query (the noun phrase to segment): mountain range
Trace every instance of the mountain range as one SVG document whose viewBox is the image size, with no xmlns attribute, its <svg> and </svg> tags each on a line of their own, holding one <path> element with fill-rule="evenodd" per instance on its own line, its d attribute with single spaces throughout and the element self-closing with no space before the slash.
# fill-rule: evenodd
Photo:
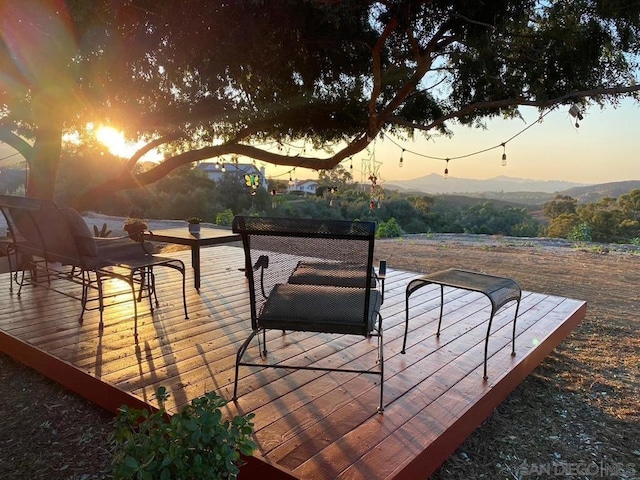
<svg viewBox="0 0 640 480">
<path fill-rule="evenodd" d="M 532 192 L 555 193 L 574 188 L 588 186 L 584 184 L 572 182 L 551 180 L 545 181 L 502 176 L 481 180 L 453 177 L 445 178 L 438 174 L 433 173 L 428 175 L 409 180 L 385 182 L 384 187 L 405 192 L 412 191 L 431 194 L 460 194 L 494 192 Z"/>
<path fill-rule="evenodd" d="M 555 195 L 565 195 L 577 199 L 579 203 L 594 203 L 605 197 L 616 198 L 634 189 L 640 189 L 640 180 L 633 180 L 587 185 L 572 182 L 558 181 L 544 181 L 501 176 L 485 180 L 478 180 L 452 177 L 445 179 L 436 173 L 422 177 L 405 181 L 390 181 L 384 183 L 384 188 L 405 193 L 421 193 L 433 195 L 451 200 L 455 198 L 459 202 L 463 198 L 478 198 L 486 200 L 497 200 L 514 204 L 535 205 L 540 205 L 554 198 Z"/>
</svg>

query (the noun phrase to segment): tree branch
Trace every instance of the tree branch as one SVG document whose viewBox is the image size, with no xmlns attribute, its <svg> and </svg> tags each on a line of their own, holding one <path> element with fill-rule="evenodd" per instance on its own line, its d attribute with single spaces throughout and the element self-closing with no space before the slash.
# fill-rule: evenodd
<svg viewBox="0 0 640 480">
<path fill-rule="evenodd" d="M 374 138 L 377 134 L 379 130 L 377 106 L 377 100 L 381 91 L 381 71 L 382 67 L 381 56 L 384 45 L 399 23 L 398 14 L 394 14 L 390 21 L 388 22 L 376 43 L 372 51 L 372 62 L 373 88 L 369 102 L 368 108 L 369 116 L 369 137 Z"/>
<path fill-rule="evenodd" d="M 154 140 L 148 143 L 136 152 L 126 163 L 123 168 L 123 171 L 131 172 L 137 163 L 139 159 L 143 157 L 147 153 L 152 150 L 164 144 L 169 142 L 174 141 L 185 136 L 183 132 L 177 131 Z"/>
<path fill-rule="evenodd" d="M 364 134 L 349 143 L 335 155 L 327 158 L 291 156 L 268 152 L 256 147 L 234 143 L 207 147 L 182 153 L 165 160 L 154 167 L 142 173 L 134 175 L 129 171 L 125 171 L 119 176 L 111 179 L 81 194 L 73 203 L 80 209 L 87 209 L 96 198 L 102 198 L 106 195 L 119 191 L 149 185 L 163 178 L 168 174 L 179 167 L 199 161 L 232 154 L 240 155 L 277 165 L 305 168 L 316 170 L 331 169 L 350 156 L 355 154 L 364 149 L 369 142 Z"/>
<path fill-rule="evenodd" d="M 5 143 L 19 152 L 25 159 L 30 165 L 34 153 L 32 145 L 31 145 L 21 137 L 12 131 L 9 126 L 2 126 L 0 129 L 0 141 Z"/>
<path fill-rule="evenodd" d="M 478 110 L 507 108 L 517 106 L 531 106 L 541 108 L 546 108 L 554 105 L 566 103 L 571 100 L 575 100 L 610 95 L 627 95 L 636 92 L 640 92 L 640 85 L 634 85 L 632 86 L 625 86 L 593 89 L 580 91 L 571 92 L 559 97 L 545 100 L 531 100 L 520 98 L 513 98 L 494 101 L 480 102 L 468 105 L 460 109 L 443 116 L 426 125 L 420 125 L 405 121 L 401 123 L 399 116 L 393 118 L 394 123 L 404 124 L 420 130 L 427 131 L 443 124 L 445 121 L 471 114 Z"/>
</svg>

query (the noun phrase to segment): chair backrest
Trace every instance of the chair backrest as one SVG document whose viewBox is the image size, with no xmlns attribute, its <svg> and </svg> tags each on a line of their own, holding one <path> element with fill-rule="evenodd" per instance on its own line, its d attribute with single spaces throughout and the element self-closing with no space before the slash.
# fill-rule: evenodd
<svg viewBox="0 0 640 480">
<path fill-rule="evenodd" d="M 78 249 L 78 241 L 76 233 L 70 224 L 69 215 L 52 201 L 23 197 L 0 195 L 0 208 L 6 220 L 10 235 L 20 252 L 40 256 L 50 262 L 58 262 L 75 265 L 79 265 L 81 261 L 81 255 Z"/>
<path fill-rule="evenodd" d="M 251 305 L 252 325 L 290 330 L 325 331 L 340 333 L 356 333 L 366 335 L 372 331 L 373 310 L 379 308 L 379 294 L 372 288 L 376 285 L 373 266 L 375 231 L 375 222 L 236 216 L 233 223 L 233 231 L 242 237 L 245 255 L 245 267 L 249 284 Z M 359 318 L 346 318 L 356 311 Z M 281 320 L 274 320 L 274 311 Z M 276 304 L 276 296 L 282 303 Z"/>
</svg>

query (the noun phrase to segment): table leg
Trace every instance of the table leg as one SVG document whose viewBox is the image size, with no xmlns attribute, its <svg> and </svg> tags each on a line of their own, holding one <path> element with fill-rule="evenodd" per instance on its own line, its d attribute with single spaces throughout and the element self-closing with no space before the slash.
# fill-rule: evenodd
<svg viewBox="0 0 640 480">
<path fill-rule="evenodd" d="M 192 257 L 192 265 L 194 276 L 194 286 L 196 290 L 200 290 L 200 258 L 199 245 L 193 245 L 191 249 Z"/>
</svg>

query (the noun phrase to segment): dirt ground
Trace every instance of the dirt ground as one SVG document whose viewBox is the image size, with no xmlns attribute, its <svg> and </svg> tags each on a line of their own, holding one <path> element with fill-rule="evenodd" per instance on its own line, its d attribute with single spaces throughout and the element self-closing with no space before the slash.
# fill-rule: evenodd
<svg viewBox="0 0 640 480">
<path fill-rule="evenodd" d="M 640 339 L 638 335 L 640 299 L 640 254 L 636 251 L 622 251 L 611 246 L 565 246 L 548 241 L 466 237 L 421 236 L 377 241 L 376 256 L 387 260 L 389 267 L 425 273 L 452 267 L 470 269 L 514 278 L 527 290 L 586 300 L 588 304 L 587 318 L 495 411 L 460 447 L 431 478 L 438 479 L 609 478 L 640 479 Z M 107 435 L 111 427 L 111 415 L 0 353 L 0 479 L 108 479 Z"/>
</svg>

